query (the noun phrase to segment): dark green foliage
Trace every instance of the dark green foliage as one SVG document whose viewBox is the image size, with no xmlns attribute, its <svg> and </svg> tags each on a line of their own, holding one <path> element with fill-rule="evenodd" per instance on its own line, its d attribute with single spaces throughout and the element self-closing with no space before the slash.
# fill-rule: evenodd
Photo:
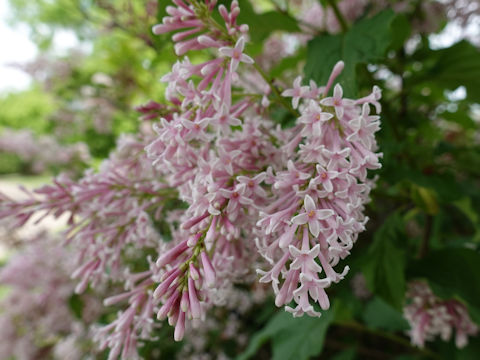
<svg viewBox="0 0 480 360">
<path fill-rule="evenodd" d="M 471 249 L 461 248 L 448 248 L 432 252 L 422 260 L 414 262 L 409 266 L 409 272 L 411 276 L 426 278 L 430 282 L 443 288 L 444 297 L 450 297 L 457 296 L 466 301 L 470 304 L 480 309 L 480 282 L 473 280 L 480 278 L 480 252 Z"/>
<path fill-rule="evenodd" d="M 276 360 L 305 360 L 319 354 L 322 350 L 324 341 L 329 324 L 332 322 L 334 315 L 332 310 L 326 312 L 319 318 L 314 318 L 305 316 L 298 318 L 294 318 L 288 313 L 281 310 L 275 316 L 270 319 L 262 330 L 253 335 L 245 352 L 236 359 L 239 360 L 245 360 L 253 358 L 261 346 L 269 340 L 271 343 L 272 355 L 271 359 Z"/>
<path fill-rule="evenodd" d="M 363 271 L 366 278 L 369 289 L 376 294 L 395 307 L 400 308 L 403 302 L 405 290 L 405 251 L 396 244 L 401 242 L 405 235 L 403 229 L 404 225 L 400 216 L 396 212 L 389 217 L 377 231 L 374 236 L 373 242 L 369 250 L 368 257 L 368 261 L 364 266 Z"/>
<path fill-rule="evenodd" d="M 408 36 L 408 22 L 396 21 L 394 11 L 386 10 L 370 18 L 363 18 L 344 34 L 336 35 L 321 35 L 310 41 L 308 45 L 307 60 L 305 68 L 306 79 L 313 79 L 320 84 L 325 84 L 335 63 L 341 60 L 345 61 L 345 68 L 338 81 L 343 87 L 345 96 L 350 97 L 357 95 L 358 87 L 356 73 L 357 65 L 375 62 L 382 58 L 392 42 L 392 33 L 396 33 L 395 44 L 400 43 L 398 36 Z"/>
<path fill-rule="evenodd" d="M 410 80 L 414 86 L 419 84 L 436 87 L 440 89 L 454 90 L 460 86 L 464 86 L 467 90 L 469 100 L 473 102 L 480 102 L 480 50 L 466 41 L 461 41 L 448 48 L 439 50 L 434 50 L 426 49 L 413 58 L 422 63 L 423 68 L 414 74 Z"/>
<path fill-rule="evenodd" d="M 82 318 L 83 311 L 84 307 L 84 302 L 79 294 L 73 294 L 69 299 L 68 304 L 71 311 L 77 319 L 81 320 Z"/>
<path fill-rule="evenodd" d="M 408 324 L 403 317 L 401 312 L 391 306 L 379 298 L 373 298 L 365 307 L 363 317 L 365 323 L 368 327 L 390 331 L 404 331 L 408 329 Z"/>
</svg>

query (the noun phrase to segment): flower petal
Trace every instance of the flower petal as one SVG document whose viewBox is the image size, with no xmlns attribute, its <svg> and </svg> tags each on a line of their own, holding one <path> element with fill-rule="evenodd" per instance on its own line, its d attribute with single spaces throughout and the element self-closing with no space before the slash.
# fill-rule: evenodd
<svg viewBox="0 0 480 360">
<path fill-rule="evenodd" d="M 254 62 L 254 60 L 249 56 L 245 54 L 242 54 L 240 58 L 240 61 L 248 64 L 253 64 Z"/>
<path fill-rule="evenodd" d="M 334 215 L 334 211 L 330 209 L 322 209 L 316 211 L 316 218 L 319 220 L 324 220 L 333 215 Z"/>
<path fill-rule="evenodd" d="M 334 88 L 334 96 L 332 96 L 336 99 L 341 99 L 343 96 L 343 90 L 340 84 L 336 84 Z"/>
<path fill-rule="evenodd" d="M 302 225 L 307 223 L 308 221 L 308 217 L 307 213 L 302 213 L 296 216 L 291 219 L 291 222 L 298 225 Z"/>
<path fill-rule="evenodd" d="M 231 57 L 233 56 L 233 49 L 229 47 L 220 47 L 218 51 L 222 56 Z"/>
<path fill-rule="evenodd" d="M 245 41 L 244 37 L 242 35 L 238 40 L 236 44 L 235 45 L 235 50 L 237 50 L 241 52 L 242 53 L 244 49 Z"/>
<path fill-rule="evenodd" d="M 320 224 L 318 220 L 316 219 L 310 219 L 309 222 L 309 229 L 311 233 L 314 237 L 318 237 L 318 236 L 320 232 Z"/>
<path fill-rule="evenodd" d="M 304 205 L 307 213 L 313 210 L 316 210 L 316 206 L 314 201 L 310 195 L 306 195 L 304 201 Z"/>
</svg>

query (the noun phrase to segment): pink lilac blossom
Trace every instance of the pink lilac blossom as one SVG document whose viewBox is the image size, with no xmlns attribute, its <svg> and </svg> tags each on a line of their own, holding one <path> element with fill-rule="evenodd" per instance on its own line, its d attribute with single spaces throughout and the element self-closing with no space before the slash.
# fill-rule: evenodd
<svg viewBox="0 0 480 360">
<path fill-rule="evenodd" d="M 306 0 L 301 2 L 300 7 L 300 11 L 298 18 L 304 21 L 304 23 L 319 30 L 324 30 L 330 33 L 337 33 L 341 31 L 341 26 L 331 7 L 328 5 L 325 6 L 314 0 Z M 342 0 L 337 2 L 337 5 L 340 11 L 347 22 L 352 23 L 362 15 L 369 4 L 367 0 Z M 304 25 L 305 30 L 309 29 Z"/>
<path fill-rule="evenodd" d="M 64 359 L 61 354 L 68 352 L 70 359 L 79 359 L 82 352 L 82 346 L 89 345 L 86 324 L 92 323 L 100 315 L 101 305 L 91 294 L 84 294 L 81 301 L 86 305 L 81 319 L 76 319 L 69 307 L 69 300 L 74 294 L 75 283 L 71 280 L 69 275 L 73 269 L 69 260 L 71 256 L 71 250 L 62 246 L 54 239 L 42 233 L 24 243 L 19 252 L 12 256 L 0 271 L 0 283 L 9 291 L 0 299 L 0 358 L 5 359 L 13 358 L 23 360 L 45 358 Z"/>
<path fill-rule="evenodd" d="M 33 217 L 37 222 L 49 214 L 58 217 L 65 213 L 69 215 L 68 227 L 63 233 L 63 243 L 76 249 L 69 261 L 76 266 L 71 271 L 71 277 L 77 281 L 74 291 L 80 295 L 90 286 L 99 288 L 112 282 L 125 284 L 128 296 L 115 300 L 119 301 L 131 298 L 129 310 L 119 315 L 119 319 L 114 324 L 124 324 L 116 327 L 111 340 L 104 344 L 125 346 L 123 353 L 125 359 L 136 352 L 136 338 L 149 338 L 149 332 L 153 325 L 153 311 L 152 294 L 147 291 L 153 283 L 150 277 L 151 272 L 130 273 L 129 263 L 138 258 L 144 260 L 142 253 L 148 249 L 156 250 L 160 241 L 160 236 L 152 223 L 162 218 L 163 204 L 177 194 L 171 189 L 165 190 L 165 184 L 157 176 L 143 150 L 144 144 L 132 136 L 122 136 L 119 141 L 116 151 L 100 165 L 99 172 L 88 171 L 80 181 L 74 181 L 66 176 L 58 176 L 51 185 L 43 186 L 32 193 L 26 190 L 27 199 L 21 200 L 13 200 L 4 194 L 0 194 L 0 218 L 13 215 L 12 228 L 20 227 Z M 98 330 L 95 338 L 103 345 L 102 335 L 110 332 L 111 326 Z M 108 300 L 106 306 L 116 303 L 113 298 Z M 115 358 L 115 351 L 111 351 L 111 358 Z"/>
<path fill-rule="evenodd" d="M 191 293 L 200 294 L 205 306 L 212 303 L 212 293 L 224 279 L 219 276 L 219 268 L 224 267 L 229 256 L 247 268 L 250 258 L 242 259 L 242 252 L 253 253 L 250 243 L 256 243 L 260 254 L 273 265 L 272 270 L 262 273 L 261 281 L 271 282 L 277 295 L 276 303 L 279 307 L 295 300 L 298 306 L 288 310 L 299 316 L 305 312 L 319 316 L 312 304 L 316 302 L 324 309 L 328 309 L 329 301 L 324 289 L 345 276 L 348 266 L 338 274 L 333 268 L 340 260 L 346 257 L 367 220 L 362 213 L 371 185 L 366 178 L 366 169 L 379 169 L 374 132 L 379 130 L 378 117 L 369 114 L 369 104 L 378 104 L 378 92 L 356 101 L 344 98 L 340 85 L 336 85 L 333 97 L 324 97 L 343 68 L 342 62 L 336 65 L 326 86 L 320 88 L 312 81 L 309 86 L 302 86 L 300 76 L 295 80 L 293 88 L 285 90 L 281 95 L 293 97 L 292 106 L 300 110 L 300 119 L 297 126 L 289 130 L 274 129 L 251 100 L 244 99 L 232 104 L 229 90 L 212 77 L 206 76 L 213 66 L 220 73 L 228 73 L 230 79 L 242 76 L 238 66 L 242 60 L 248 65 L 254 60 L 244 57 L 244 34 L 227 46 L 219 47 L 221 55 L 232 58 L 227 63 L 214 60 L 195 66 L 186 59 L 176 64 L 173 73 L 163 78 L 169 82 L 167 93 L 181 95 L 174 100 L 182 107 L 170 121 L 163 119 L 155 129 L 159 137 L 146 148 L 156 167 L 164 171 L 168 183 L 178 188 L 180 196 L 189 206 L 184 215 L 176 246 L 160 257 L 157 266 L 163 268 L 153 297 L 162 299 L 163 305 L 159 312 L 160 317 L 168 316 L 176 328 L 176 339 L 183 335 L 186 317 L 193 317 L 192 307 L 197 309 L 196 301 L 187 301 Z M 179 12 L 183 13 L 188 7 L 190 16 L 180 19 L 166 18 L 163 25 L 155 27 L 157 33 L 175 23 L 175 28 L 197 26 L 209 35 L 202 34 L 197 40 L 203 47 L 218 47 L 220 39 L 214 39 L 218 26 L 209 32 L 209 23 L 197 18 L 194 22 L 195 6 L 176 1 Z M 211 121 L 204 127 L 204 121 L 220 110 L 214 99 L 222 98 L 221 117 L 229 115 L 243 122 L 238 131 L 218 130 L 218 122 Z M 197 88 L 209 88 L 208 92 L 196 90 L 189 78 L 200 66 L 203 77 Z M 200 48 L 192 38 L 188 47 L 181 46 L 185 52 Z M 280 143 L 274 146 L 265 135 L 271 133 Z M 186 121 L 193 121 L 199 133 L 192 133 L 193 125 L 185 126 Z M 314 134 L 304 130 L 304 122 L 315 129 Z M 219 250 L 226 246 L 227 258 L 222 259 Z M 247 191 L 246 183 L 263 191 Z M 294 149 L 303 145 L 303 153 L 299 156 Z M 288 171 L 283 170 L 282 162 L 287 164 Z M 189 91 L 177 90 L 188 85 Z M 238 8 L 235 1 L 231 11 Z M 315 124 L 308 124 L 308 116 Z M 264 181 L 255 181 L 259 175 Z M 235 280 L 230 272 L 230 282 Z M 318 276 L 323 271 L 324 279 Z"/>
<path fill-rule="evenodd" d="M 289 159 L 286 169 L 272 173 L 273 193 L 278 200 L 261 209 L 258 225 L 263 229 L 263 238 L 258 241 L 260 254 L 272 265 L 269 271 L 260 271 L 262 282 L 271 282 L 275 292 L 277 306 L 287 305 L 294 301 L 296 307 L 287 306 L 287 310 L 299 317 L 305 313 L 319 317 L 319 312 L 314 311 L 313 304 L 318 303 L 323 310 L 328 309 L 330 304 L 324 289 L 343 279 L 348 270 L 348 265 L 339 273 L 333 269 L 338 262 L 348 256 L 358 235 L 364 228 L 367 219 L 363 214 L 364 204 L 369 200 L 368 195 L 372 184 L 366 177 L 366 169 L 379 169 L 379 154 L 374 152 L 377 147 L 373 133 L 379 130 L 379 117 L 370 115 L 370 104 L 374 106 L 374 94 L 355 101 L 343 98 L 341 87 L 337 83 L 332 98 L 319 95 L 314 101 L 306 90 L 286 94 L 295 97 L 301 94 L 300 117 L 290 136 L 290 140 L 283 148 L 285 157 Z M 343 66 L 340 62 L 335 68 L 327 85 L 322 91 L 326 94 Z M 295 152 L 297 145 L 302 151 Z M 366 132 L 365 126 L 372 130 Z"/>
<path fill-rule="evenodd" d="M 458 348 L 462 348 L 466 346 L 468 342 L 468 336 L 475 336 L 478 332 L 478 326 L 472 322 L 465 305 L 455 299 L 443 300 L 436 296 L 425 282 L 421 281 L 415 281 L 410 283 L 406 294 L 407 304 L 404 308 L 404 316 L 410 324 L 411 329 L 409 332 L 412 344 L 420 347 L 424 347 L 426 341 L 432 341 L 437 335 L 444 341 L 449 341 L 452 337 L 454 329 L 455 331 L 455 343 Z"/>
<path fill-rule="evenodd" d="M 353 293 L 355 297 L 361 300 L 366 300 L 372 297 L 372 293 L 371 292 L 368 288 L 367 286 L 367 282 L 365 276 L 361 273 L 357 273 L 351 278 L 350 285 Z"/>
<path fill-rule="evenodd" d="M 60 167 L 75 173 L 90 161 L 90 156 L 87 145 L 83 143 L 78 143 L 70 145 L 62 145 L 57 142 L 54 137 L 45 135 L 39 136 L 35 136 L 30 130 L 22 130 L 4 129 L 0 135 L 0 153 L 16 154 L 22 161 L 28 165 L 33 173 L 40 173 L 55 167 Z"/>
<path fill-rule="evenodd" d="M 253 59 L 244 52 L 248 39 L 248 26 L 236 24 L 240 9 L 237 1 L 232 1 L 230 8 L 218 6 L 221 24 L 212 17 L 217 1 L 174 0 L 161 24 L 152 28 L 155 34 L 177 31 L 172 37 L 178 55 L 183 56 L 161 80 L 168 83 L 165 94 L 168 106 L 152 102 L 139 109 L 148 120 L 159 119 L 153 126 L 154 134 L 122 138 L 115 153 L 95 172 L 89 172 L 77 182 L 65 177 L 58 177 L 53 184 L 38 190 L 25 201 L 17 202 L 4 196 L 0 206 L 0 218 L 14 215 L 19 227 L 39 211 L 71 215 L 66 241 L 78 249 L 77 267 L 72 276 L 78 280 L 77 292 L 112 281 L 125 284 L 125 292 L 104 299 L 105 306 L 126 304 L 112 323 L 95 329 L 95 338 L 101 349 L 110 348 L 109 359 L 131 359 L 138 356 L 136 349 L 140 341 L 151 338 L 153 329 L 165 318 L 174 329 L 174 340 L 181 340 L 193 324 L 206 320 L 208 310 L 227 304 L 236 284 L 252 284 L 257 268 L 261 283 L 271 283 L 276 296 L 275 303 L 296 315 L 320 316 L 317 306 L 326 311 L 331 304 L 325 289 L 345 278 L 348 266 L 337 272 L 335 268 L 349 253 L 368 219 L 363 214 L 374 181 L 367 178 L 367 171 L 380 168 L 374 133 L 379 130 L 379 116 L 370 114 L 371 106 L 379 113 L 380 90 L 376 87 L 369 96 L 355 100 L 344 98 L 341 86 L 336 84 L 333 96 L 327 96 L 344 65 L 340 61 L 334 68 L 327 84 L 319 86 L 313 81 L 303 86 L 301 76 L 296 79 L 291 89 L 269 91 L 265 80 L 255 94 L 236 96 L 236 88 L 260 76 Z M 283 129 L 269 117 L 269 104 L 289 102 L 275 93 L 290 97 L 298 115 L 294 126 Z M 190 62 L 187 53 L 209 48 L 214 57 L 197 64 Z M 130 272 L 128 258 L 142 255 L 145 268 L 139 272 Z M 164 241 L 153 225 L 158 221 L 166 223 L 171 240 Z M 145 256 L 146 249 L 159 253 L 156 259 Z M 173 211 L 166 205 L 177 203 Z"/>
</svg>

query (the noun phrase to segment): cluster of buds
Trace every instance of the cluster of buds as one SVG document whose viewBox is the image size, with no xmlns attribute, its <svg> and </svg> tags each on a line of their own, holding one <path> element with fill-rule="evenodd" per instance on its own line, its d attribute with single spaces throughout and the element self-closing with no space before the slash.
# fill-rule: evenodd
<svg viewBox="0 0 480 360">
<path fill-rule="evenodd" d="M 432 341 L 436 336 L 440 336 L 443 341 L 449 341 L 452 336 L 453 330 L 455 330 L 455 343 L 458 348 L 462 348 L 468 344 L 468 336 L 475 336 L 478 332 L 478 326 L 472 322 L 469 316 L 468 311 L 465 305 L 454 299 L 444 300 L 438 297 L 433 293 L 428 284 L 422 281 L 410 282 L 406 296 L 408 304 L 404 307 L 404 316 L 410 324 L 411 329 L 409 333 L 413 344 L 420 347 L 424 347 L 426 341 Z"/>
</svg>

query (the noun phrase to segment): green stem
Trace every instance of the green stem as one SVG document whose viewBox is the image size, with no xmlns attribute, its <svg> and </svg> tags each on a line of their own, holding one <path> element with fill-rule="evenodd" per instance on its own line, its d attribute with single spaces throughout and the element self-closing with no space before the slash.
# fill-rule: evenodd
<svg viewBox="0 0 480 360">
<path fill-rule="evenodd" d="M 424 235 L 420 246 L 418 257 L 420 259 L 424 258 L 427 254 L 429 250 L 429 243 L 432 231 L 433 223 L 433 216 L 429 214 L 426 214 Z"/>
<path fill-rule="evenodd" d="M 346 21 L 338 7 L 336 3 L 336 0 L 327 0 L 328 3 L 332 9 L 341 27 L 343 32 L 347 32 L 348 30 L 348 25 Z"/>
<path fill-rule="evenodd" d="M 270 87 L 272 91 L 275 95 L 279 101 L 293 116 L 298 117 L 300 116 L 300 113 L 292 107 L 288 101 L 282 96 L 281 95 L 278 89 L 273 83 L 272 81 L 259 65 L 256 63 L 252 64 L 255 68 L 263 78 L 265 81 Z"/>
</svg>

